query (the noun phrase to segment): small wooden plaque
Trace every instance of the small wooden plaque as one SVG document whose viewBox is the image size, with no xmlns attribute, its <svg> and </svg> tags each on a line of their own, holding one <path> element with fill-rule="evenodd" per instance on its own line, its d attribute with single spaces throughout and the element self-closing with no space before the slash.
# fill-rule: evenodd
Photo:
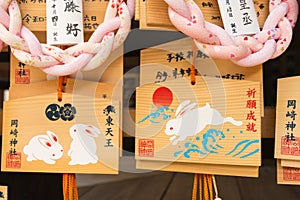
<svg viewBox="0 0 300 200">
<path fill-rule="evenodd" d="M 57 93 L 17 99 L 4 102 L 3 138 L 2 147 L 2 171 L 23 172 L 44 172 L 67 173 L 85 173 L 114 174 L 118 173 L 119 147 L 119 103 L 113 102 L 109 99 L 105 100 L 99 98 L 95 98 L 74 93 L 72 94 L 64 93 L 62 102 L 57 102 Z"/>
<path fill-rule="evenodd" d="M 260 125 L 260 83 L 245 81 L 239 83 L 231 80 L 225 80 L 208 77 L 197 77 L 195 86 L 193 86 L 185 79 L 180 79 L 154 84 L 145 85 L 137 89 L 136 123 L 136 159 L 140 160 L 174 162 L 191 163 L 216 164 L 247 166 L 260 166 L 261 162 L 260 157 L 260 142 L 261 138 Z M 255 107 L 250 105 L 254 103 Z"/>
<path fill-rule="evenodd" d="M 299 127 L 296 125 L 300 123 L 300 119 L 298 115 L 299 111 L 299 106 L 300 98 L 299 100 L 300 91 L 298 85 L 300 80 L 300 76 L 296 76 L 298 77 L 293 77 L 278 79 L 277 96 L 276 116 L 275 149 L 275 158 L 286 160 L 295 160 L 300 161 L 300 142 Z"/>
</svg>

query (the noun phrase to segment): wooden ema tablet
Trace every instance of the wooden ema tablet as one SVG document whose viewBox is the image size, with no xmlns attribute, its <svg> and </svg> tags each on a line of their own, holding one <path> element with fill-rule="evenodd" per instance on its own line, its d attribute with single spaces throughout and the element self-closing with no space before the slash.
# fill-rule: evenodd
<svg viewBox="0 0 300 200">
<path fill-rule="evenodd" d="M 153 27 L 159 28 L 176 30 L 169 19 L 168 14 L 168 5 L 162 0 L 145 0 L 140 0 L 140 19 L 142 24 L 141 28 L 145 28 L 145 29 Z M 217 0 L 206 1 L 200 0 L 195 0 L 195 1 L 201 10 L 203 14 L 206 21 L 213 23 L 219 26 L 223 27 L 221 16 L 218 5 Z M 269 0 L 261 0 L 259 1 L 254 1 L 255 10 L 256 10 L 260 27 L 262 27 L 269 13 Z M 141 1 L 143 1 L 146 5 L 144 8 L 141 4 Z M 145 11 L 145 15 L 141 14 Z"/>
<path fill-rule="evenodd" d="M 141 57 L 140 80 L 141 85 L 148 83 L 158 83 L 171 80 L 180 79 L 184 77 L 190 80 L 190 72 L 193 61 L 193 56 L 196 56 L 195 67 L 199 76 L 208 76 L 225 79 L 231 79 L 239 81 L 244 80 L 253 81 L 257 81 L 261 83 L 261 110 L 262 116 L 264 116 L 263 95 L 263 80 L 262 65 L 260 65 L 249 68 L 242 67 L 235 64 L 228 60 L 213 60 L 200 50 L 193 52 L 193 40 L 190 38 L 185 38 L 147 49 L 141 50 Z"/>
<path fill-rule="evenodd" d="M 57 92 L 52 94 L 23 98 L 4 102 L 4 118 L 3 131 L 2 154 L 2 171 L 23 172 L 44 172 L 67 173 L 115 174 L 118 174 L 119 146 L 119 107 L 118 103 L 88 96 L 65 93 L 61 102 L 57 102 Z"/>
<path fill-rule="evenodd" d="M 19 5 L 21 10 L 22 20 L 23 18 L 23 24 L 31 30 L 34 31 L 46 31 L 46 1 L 44 0 L 42 1 L 19 1 Z M 87 31 L 94 31 L 103 21 L 106 10 L 107 4 L 108 6 L 108 1 L 94 1 L 91 0 L 87 1 L 83 1 L 83 22 L 84 30 Z"/>
<path fill-rule="evenodd" d="M 300 168 L 284 167 L 281 164 L 281 160 L 277 160 L 277 183 L 279 184 L 296 185 L 300 185 Z"/>
<path fill-rule="evenodd" d="M 145 85 L 137 89 L 136 108 L 136 160 L 161 161 L 191 163 L 220 164 L 227 165 L 250 166 L 260 166 L 261 162 L 260 158 L 261 146 L 260 142 L 261 138 L 260 125 L 260 103 L 255 103 L 260 101 L 260 83 L 245 81 L 239 83 L 231 80 L 225 80 L 208 77 L 197 77 L 195 86 L 191 86 L 190 82 L 185 79 L 181 79 L 154 84 Z"/>
<path fill-rule="evenodd" d="M 299 111 L 299 105 L 300 99 L 299 97 L 300 93 L 299 86 L 300 77 L 294 77 L 278 79 L 277 94 L 276 119 L 275 144 L 275 158 L 286 160 L 300 160 L 300 142 L 299 127 L 296 125 L 300 123 L 300 119 L 298 115 Z"/>
</svg>

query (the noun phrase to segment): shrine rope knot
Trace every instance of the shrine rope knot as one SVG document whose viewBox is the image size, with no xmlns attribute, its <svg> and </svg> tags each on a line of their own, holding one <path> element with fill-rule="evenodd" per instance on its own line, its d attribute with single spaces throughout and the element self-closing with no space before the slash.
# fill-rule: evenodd
<svg viewBox="0 0 300 200">
<path fill-rule="evenodd" d="M 298 15 L 298 4 L 297 0 L 270 0 L 269 5 L 269 15 L 267 18 L 261 31 L 253 36 L 238 36 L 232 37 L 222 28 L 204 20 L 203 14 L 197 4 L 192 0 L 163 0 L 169 5 L 168 9 L 169 17 L 173 25 L 180 31 L 192 38 L 199 49 L 204 51 L 210 57 L 218 59 L 229 59 L 241 66 L 249 67 L 257 65 L 279 56 L 285 51 L 291 42 L 293 33 L 292 31 L 296 23 Z"/>
<path fill-rule="evenodd" d="M 0 0 L 0 51 L 7 45 L 11 46 L 11 51 L 19 61 L 30 66 L 38 67 L 47 74 L 55 76 L 64 76 L 76 73 L 78 71 L 88 71 L 96 68 L 106 61 L 111 52 L 122 44 L 125 40 L 131 28 L 131 19 L 134 14 L 134 0 L 129 0 L 125 1 L 121 0 L 110 0 L 107 7 L 103 23 L 98 26 L 89 39 L 88 42 L 81 43 L 64 50 L 58 47 L 40 43 L 36 36 L 27 28 L 22 23 L 21 13 L 18 4 L 17 0 Z"/>
</svg>

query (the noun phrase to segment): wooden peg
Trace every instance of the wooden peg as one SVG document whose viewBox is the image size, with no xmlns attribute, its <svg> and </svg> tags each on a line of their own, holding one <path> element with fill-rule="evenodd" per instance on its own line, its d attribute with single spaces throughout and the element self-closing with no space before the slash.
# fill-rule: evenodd
<svg viewBox="0 0 300 200">
<path fill-rule="evenodd" d="M 197 48 L 195 43 L 193 41 L 193 59 L 191 69 L 190 76 L 191 84 L 194 85 L 196 84 L 195 71 L 196 56 L 196 52 Z"/>
<path fill-rule="evenodd" d="M 58 98 L 58 101 L 62 101 L 62 93 L 64 92 L 64 88 L 66 85 L 67 81 L 67 77 L 65 76 L 60 76 L 58 80 L 58 90 L 57 88 L 58 96 L 57 94 Z"/>
</svg>

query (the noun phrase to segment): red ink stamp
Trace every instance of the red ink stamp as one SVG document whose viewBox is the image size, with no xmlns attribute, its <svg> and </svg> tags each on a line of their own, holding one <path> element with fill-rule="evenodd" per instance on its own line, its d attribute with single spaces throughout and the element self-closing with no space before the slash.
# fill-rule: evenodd
<svg viewBox="0 0 300 200">
<path fill-rule="evenodd" d="M 15 84 L 29 84 L 30 82 L 30 69 L 16 69 L 15 72 Z"/>
<path fill-rule="evenodd" d="M 6 159 L 6 168 L 21 168 L 21 153 L 12 154 L 8 153 L 7 152 Z"/>
<path fill-rule="evenodd" d="M 154 140 L 146 139 L 140 139 L 139 142 L 139 156 L 149 157 L 153 157 L 154 155 Z"/>
<path fill-rule="evenodd" d="M 299 168 L 283 167 L 283 180 L 288 181 L 299 181 L 300 179 L 300 170 Z"/>
<path fill-rule="evenodd" d="M 281 154 L 284 155 L 300 156 L 300 139 L 299 137 L 295 137 L 295 140 L 286 140 L 286 137 L 284 136 L 282 136 L 281 141 Z"/>
</svg>

